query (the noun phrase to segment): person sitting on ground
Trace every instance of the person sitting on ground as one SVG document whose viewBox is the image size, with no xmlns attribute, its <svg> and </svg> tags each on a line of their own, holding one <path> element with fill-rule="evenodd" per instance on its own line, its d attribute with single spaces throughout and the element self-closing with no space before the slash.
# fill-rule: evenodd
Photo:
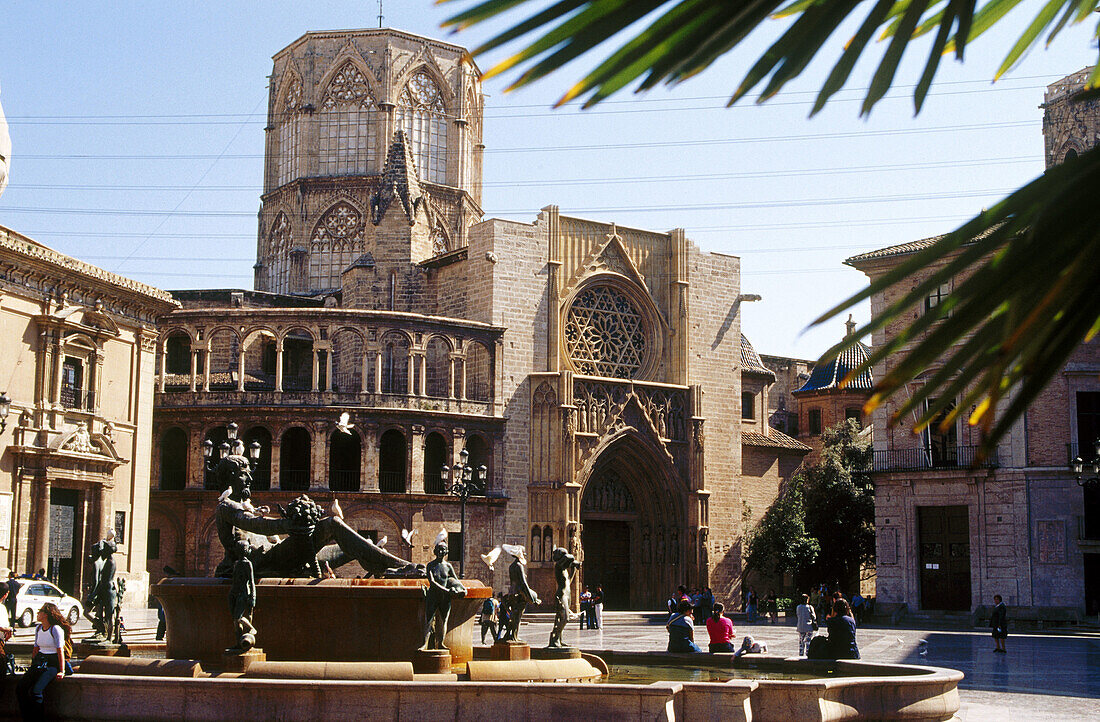
<svg viewBox="0 0 1100 722">
<path fill-rule="evenodd" d="M 693 609 L 690 601 L 682 600 L 678 603 L 676 612 L 666 625 L 668 632 L 668 641 L 667 652 L 672 653 L 699 653 L 703 651 L 694 643 L 694 630 Z"/>
<path fill-rule="evenodd" d="M 735 651 L 732 644 L 735 633 L 732 620 L 723 615 L 724 607 L 721 603 L 714 603 L 711 614 L 706 620 L 706 626 L 710 640 L 709 645 L 709 652 L 714 653 L 726 652 L 731 653 Z"/>
<path fill-rule="evenodd" d="M 757 641 L 751 635 L 745 637 L 740 648 L 735 653 L 735 658 L 739 658 L 747 654 L 760 654 L 767 653 L 768 649 L 766 643 Z"/>
<path fill-rule="evenodd" d="M 52 681 L 64 678 L 67 670 L 71 671 L 67 664 L 67 643 L 71 638 L 71 627 L 55 604 L 47 601 L 39 611 L 37 616 L 39 624 L 36 629 L 31 666 L 27 670 L 16 685 L 16 691 L 19 707 L 24 720 L 41 720 L 45 718 L 44 707 L 44 690 Z"/>
<path fill-rule="evenodd" d="M 808 649 L 808 658 L 813 659 L 850 659 L 859 660 L 860 656 L 856 639 L 856 631 L 857 627 L 848 602 L 841 597 L 834 604 L 832 614 L 826 619 L 828 636 L 813 639 Z"/>
</svg>

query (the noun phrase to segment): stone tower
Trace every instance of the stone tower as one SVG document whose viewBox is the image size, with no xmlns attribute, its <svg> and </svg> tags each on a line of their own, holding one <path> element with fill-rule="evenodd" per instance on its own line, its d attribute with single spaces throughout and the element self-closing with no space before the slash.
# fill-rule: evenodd
<svg viewBox="0 0 1100 722">
<path fill-rule="evenodd" d="M 255 289 L 323 297 L 342 289 L 341 275 L 351 267 L 369 267 L 398 288 L 413 265 L 467 246 L 468 227 L 480 220 L 483 104 L 479 72 L 460 47 L 388 28 L 308 33 L 275 55 L 270 83 L 264 189 L 259 219 Z"/>
<path fill-rule="evenodd" d="M 1081 100 L 1077 97 L 1083 89 L 1093 67 L 1087 67 L 1048 86 L 1042 107 L 1044 111 L 1043 129 L 1045 144 L 1045 163 L 1047 168 L 1076 156 L 1095 146 L 1100 140 L 1100 99 Z"/>
</svg>

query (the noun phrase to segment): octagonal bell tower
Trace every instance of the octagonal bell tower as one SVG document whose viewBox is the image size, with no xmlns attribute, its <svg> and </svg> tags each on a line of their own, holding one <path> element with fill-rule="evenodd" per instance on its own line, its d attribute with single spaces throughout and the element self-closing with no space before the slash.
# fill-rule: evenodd
<svg viewBox="0 0 1100 722">
<path fill-rule="evenodd" d="M 342 273 L 352 265 L 387 258 L 415 264 L 466 246 L 468 227 L 480 220 L 483 100 L 479 72 L 462 47 L 388 28 L 308 33 L 276 54 L 270 80 L 264 187 L 259 221 L 255 283 L 256 290 L 318 296 L 340 291 Z M 415 231 L 394 233 L 378 211 L 380 198 L 392 194 L 396 172 L 399 196 L 414 186 L 416 213 L 406 211 L 406 224 Z M 403 159 L 395 172 L 393 158 Z"/>
<path fill-rule="evenodd" d="M 1088 150 L 1100 142 L 1100 99 L 1083 100 L 1079 97 L 1093 68 L 1089 67 L 1059 80 L 1047 87 L 1042 107 L 1044 111 L 1043 130 L 1045 145 L 1045 163 L 1047 168 L 1063 162 Z"/>
</svg>

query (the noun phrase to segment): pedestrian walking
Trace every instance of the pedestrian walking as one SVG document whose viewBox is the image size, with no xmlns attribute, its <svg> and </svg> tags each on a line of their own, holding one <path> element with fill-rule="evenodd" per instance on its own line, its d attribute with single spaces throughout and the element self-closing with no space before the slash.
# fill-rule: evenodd
<svg viewBox="0 0 1100 722">
<path fill-rule="evenodd" d="M 1005 646 L 1007 637 L 1007 607 L 1004 603 L 1001 595 L 997 594 L 993 597 L 995 605 L 991 613 L 990 624 L 995 645 L 994 652 L 1005 654 L 1008 653 Z"/>
<path fill-rule="evenodd" d="M 747 622 L 751 624 L 755 623 L 757 618 L 758 602 L 758 598 L 756 593 L 754 587 L 750 587 L 746 596 L 746 606 Z"/>
<path fill-rule="evenodd" d="M 592 606 L 592 595 L 587 585 L 584 585 L 580 598 L 579 630 L 594 628 L 594 619 L 595 615 Z"/>
<path fill-rule="evenodd" d="M 596 629 L 602 629 L 602 614 L 604 606 L 604 595 L 601 584 L 597 584 L 592 596 L 592 601 L 595 617 Z"/>
<path fill-rule="evenodd" d="M 766 611 L 770 618 L 770 624 L 778 624 L 778 598 L 774 589 L 770 589 L 765 601 L 766 601 Z"/>
<path fill-rule="evenodd" d="M 481 643 L 485 645 L 485 636 L 487 631 L 491 633 L 491 637 L 494 643 L 495 643 L 499 635 L 499 600 L 495 597 L 491 596 L 483 602 L 480 615 L 481 633 Z"/>
</svg>

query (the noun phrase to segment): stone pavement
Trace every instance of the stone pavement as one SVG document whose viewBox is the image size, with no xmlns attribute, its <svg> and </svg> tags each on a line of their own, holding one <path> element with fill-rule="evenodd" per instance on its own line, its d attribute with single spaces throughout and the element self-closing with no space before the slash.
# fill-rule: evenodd
<svg viewBox="0 0 1100 722">
<path fill-rule="evenodd" d="M 1008 719 L 1053 721 L 1100 720 L 1100 633 L 1053 634 L 1049 632 L 1012 634 L 1007 641 L 1008 655 L 995 654 L 989 632 L 978 630 L 943 630 L 863 626 L 856 635 L 863 660 L 891 663 L 924 664 L 961 670 L 966 676 L 960 687 L 961 708 L 957 718 L 965 722 L 1000 722 Z M 576 622 L 571 623 L 564 634 L 565 642 L 585 650 L 664 651 L 668 639 L 662 623 L 640 621 L 637 614 L 604 612 L 604 630 L 579 630 Z M 739 637 L 749 634 L 768 644 L 770 655 L 795 656 L 798 650 L 797 634 L 792 624 L 752 624 L 734 623 Z M 539 621 L 524 625 L 520 636 L 534 647 L 544 645 L 552 624 Z M 707 638 L 705 627 L 697 626 L 696 639 L 704 649 Z"/>
</svg>

